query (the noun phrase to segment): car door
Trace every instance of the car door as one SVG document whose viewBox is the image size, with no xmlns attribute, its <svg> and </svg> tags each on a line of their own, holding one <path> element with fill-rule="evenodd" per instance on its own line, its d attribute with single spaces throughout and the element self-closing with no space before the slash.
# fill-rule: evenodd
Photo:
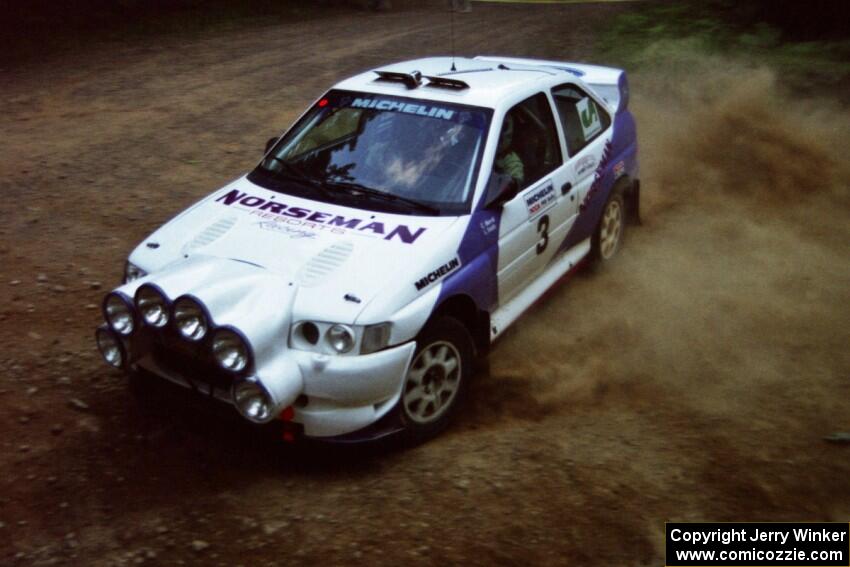
<svg viewBox="0 0 850 567">
<path fill-rule="evenodd" d="M 585 200 L 594 181 L 597 169 L 602 160 L 606 143 L 610 138 L 611 117 L 604 106 L 588 94 L 585 90 L 573 83 L 566 83 L 553 88 L 551 92 L 561 127 L 564 135 L 568 156 L 566 171 L 570 189 L 568 193 L 572 202 L 576 207 L 576 213 L 581 212 L 581 205 Z"/>
<path fill-rule="evenodd" d="M 511 108 L 505 115 L 501 128 L 496 158 L 494 162 L 494 172 L 516 176 L 518 168 L 522 176 L 516 179 L 518 190 L 515 196 L 503 205 L 500 224 L 498 281 L 500 304 L 510 300 L 543 270 L 557 251 L 557 243 L 564 239 L 576 204 L 571 205 L 564 188 L 569 181 L 569 173 L 564 163 L 562 146 L 557 129 L 550 99 L 541 91 Z"/>
</svg>

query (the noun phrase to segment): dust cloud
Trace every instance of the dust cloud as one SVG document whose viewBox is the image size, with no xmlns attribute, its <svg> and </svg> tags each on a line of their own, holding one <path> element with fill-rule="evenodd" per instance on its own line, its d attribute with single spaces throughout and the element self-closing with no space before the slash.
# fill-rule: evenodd
<svg viewBox="0 0 850 567">
<path fill-rule="evenodd" d="M 848 242 L 848 171 L 838 152 L 848 146 L 849 115 L 827 97 L 795 96 L 772 71 L 725 60 L 693 55 L 682 65 L 665 64 L 632 76 L 633 111 L 638 121 L 644 225 L 629 228 L 620 258 L 602 270 L 583 271 L 517 323 L 493 351 L 489 374 L 477 389 L 473 406 L 482 417 L 493 411 L 532 420 L 612 404 L 656 408 L 662 399 L 680 406 L 685 414 L 744 421 L 774 405 L 790 408 L 779 419 L 792 428 L 803 407 L 823 417 L 823 428 L 844 426 L 832 416 L 843 412 L 833 392 L 841 390 L 850 369 L 850 322 Z"/>
</svg>

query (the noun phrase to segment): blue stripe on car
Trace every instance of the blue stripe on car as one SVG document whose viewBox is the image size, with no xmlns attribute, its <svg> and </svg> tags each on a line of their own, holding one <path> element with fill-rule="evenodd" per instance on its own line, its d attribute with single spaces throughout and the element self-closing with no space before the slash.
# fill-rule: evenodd
<svg viewBox="0 0 850 567">
<path fill-rule="evenodd" d="M 498 305 L 498 244 L 501 210 L 479 209 L 472 214 L 459 246 L 457 253 L 461 260 L 462 267 L 443 282 L 436 304 L 437 308 L 446 298 L 461 294 L 471 297 L 479 309 L 492 311 Z"/>
</svg>

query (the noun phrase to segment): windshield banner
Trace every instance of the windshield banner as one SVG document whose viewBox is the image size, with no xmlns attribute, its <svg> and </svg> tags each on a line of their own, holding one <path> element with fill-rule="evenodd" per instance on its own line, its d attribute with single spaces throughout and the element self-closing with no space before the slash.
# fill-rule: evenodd
<svg viewBox="0 0 850 567">
<path fill-rule="evenodd" d="M 452 120 L 455 113 L 454 110 L 433 106 L 423 105 L 391 100 L 374 98 L 355 98 L 349 106 L 359 108 L 365 108 L 388 111 L 395 111 L 422 116 Z"/>
</svg>

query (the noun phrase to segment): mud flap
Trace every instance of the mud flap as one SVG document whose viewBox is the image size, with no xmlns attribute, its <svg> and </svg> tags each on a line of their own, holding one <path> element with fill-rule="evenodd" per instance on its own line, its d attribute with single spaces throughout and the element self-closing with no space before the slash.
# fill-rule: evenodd
<svg viewBox="0 0 850 567">
<path fill-rule="evenodd" d="M 643 223 L 640 216 L 640 184 L 639 180 L 635 180 L 630 191 L 626 192 L 625 197 L 627 201 L 627 207 L 628 223 L 639 226 Z"/>
</svg>

